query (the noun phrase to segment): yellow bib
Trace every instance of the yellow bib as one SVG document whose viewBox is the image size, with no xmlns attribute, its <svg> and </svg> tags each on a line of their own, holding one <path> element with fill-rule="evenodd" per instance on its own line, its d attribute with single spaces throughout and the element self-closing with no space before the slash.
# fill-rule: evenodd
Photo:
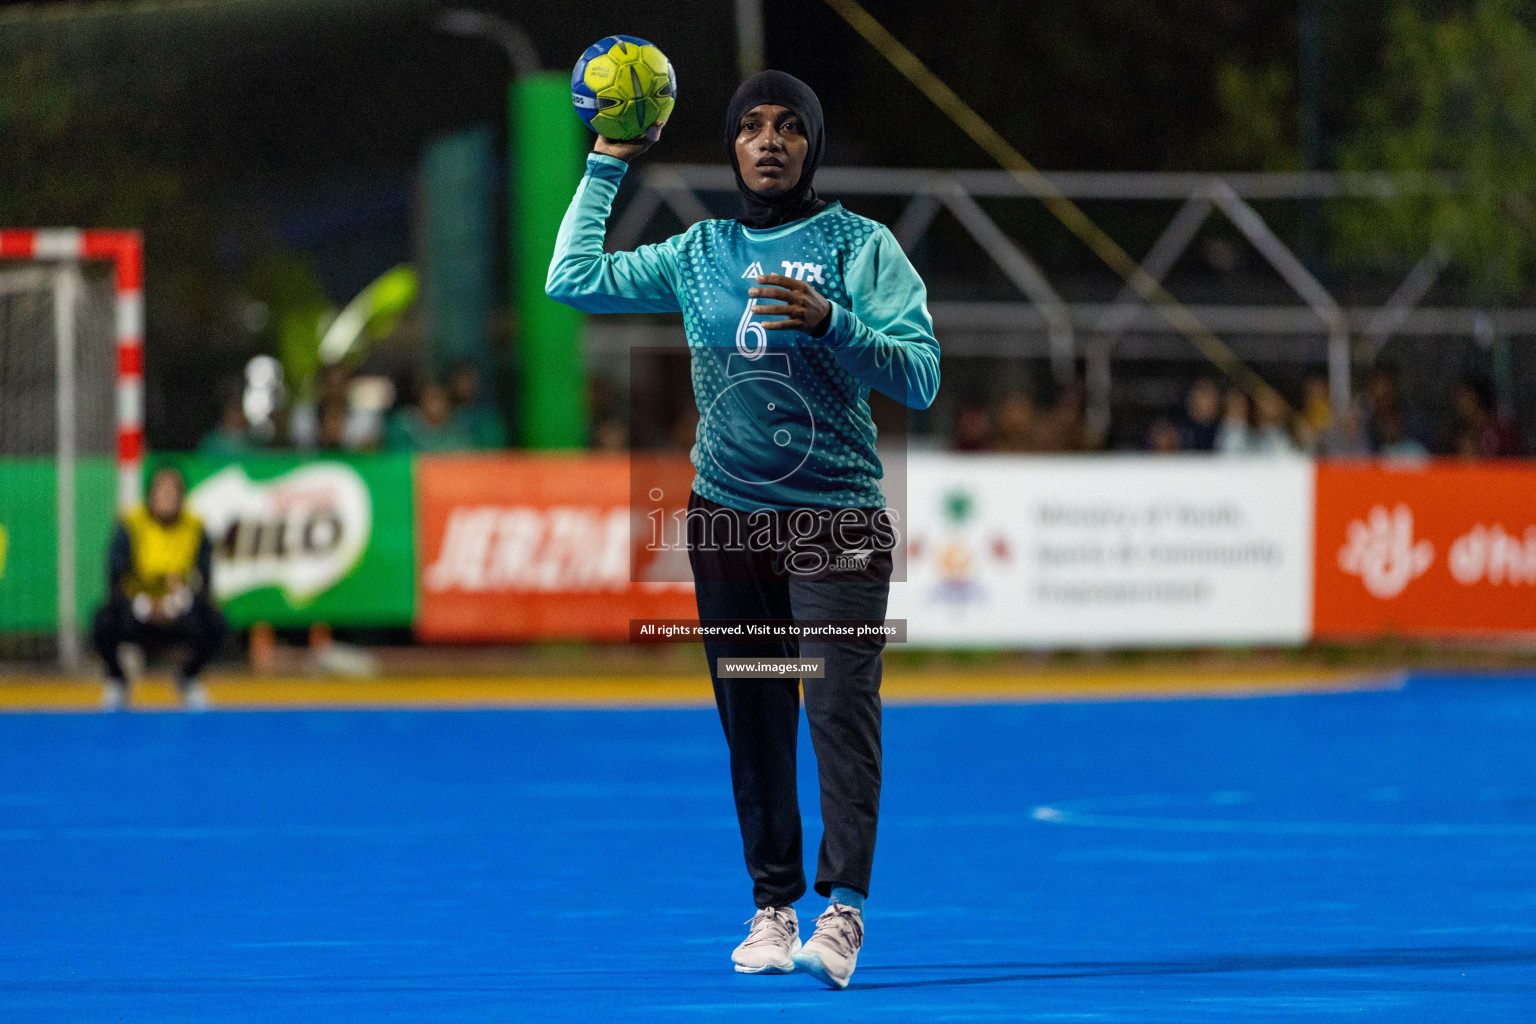
<svg viewBox="0 0 1536 1024">
<path fill-rule="evenodd" d="M 125 517 L 124 523 L 130 543 L 131 569 L 124 583 L 125 592 L 131 598 L 140 593 L 159 598 L 168 592 L 168 579 L 174 577 L 189 583 L 196 568 L 196 556 L 203 534 L 203 526 L 198 518 L 185 510 L 171 524 L 162 524 L 142 506 L 138 506 Z"/>
</svg>

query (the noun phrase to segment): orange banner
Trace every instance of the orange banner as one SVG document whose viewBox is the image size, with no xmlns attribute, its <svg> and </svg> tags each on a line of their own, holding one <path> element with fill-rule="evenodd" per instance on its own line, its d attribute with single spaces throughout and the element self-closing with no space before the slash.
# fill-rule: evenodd
<svg viewBox="0 0 1536 1024">
<path fill-rule="evenodd" d="M 632 583 L 631 517 L 644 511 L 630 509 L 630 464 L 626 456 L 520 454 L 473 456 L 430 456 L 419 458 L 416 469 L 418 586 L 417 635 L 428 641 L 510 641 L 569 638 L 627 640 L 631 618 L 688 618 L 697 614 L 690 582 Z M 677 499 L 686 504 L 686 486 Z"/>
<path fill-rule="evenodd" d="M 1517 463 L 1465 464 L 1438 462 L 1414 468 L 1318 463 L 1316 480 L 1314 636 L 1341 637 L 1391 634 L 1470 635 L 1536 631 L 1536 467 Z"/>
</svg>

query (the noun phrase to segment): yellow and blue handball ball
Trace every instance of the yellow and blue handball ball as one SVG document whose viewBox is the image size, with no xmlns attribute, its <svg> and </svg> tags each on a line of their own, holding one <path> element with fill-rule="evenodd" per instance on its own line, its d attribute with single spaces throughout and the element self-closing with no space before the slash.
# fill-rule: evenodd
<svg viewBox="0 0 1536 1024">
<path fill-rule="evenodd" d="M 577 112 L 593 131 L 609 139 L 626 140 L 640 137 L 657 122 L 666 122 L 675 105 L 676 79 L 672 64 L 657 47 L 643 39 L 625 35 L 608 36 L 588 47 L 575 66 L 572 77 L 572 96 Z"/>
</svg>

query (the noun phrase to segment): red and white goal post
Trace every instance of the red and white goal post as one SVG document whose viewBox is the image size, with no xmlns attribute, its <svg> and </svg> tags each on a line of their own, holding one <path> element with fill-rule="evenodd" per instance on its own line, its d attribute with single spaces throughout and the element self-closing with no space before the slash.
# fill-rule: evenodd
<svg viewBox="0 0 1536 1024">
<path fill-rule="evenodd" d="M 114 287 L 117 496 L 118 509 L 128 509 L 140 500 L 144 441 L 143 419 L 144 409 L 143 346 L 144 331 L 143 248 L 141 233 L 131 230 L 0 229 L 0 260 L 65 261 L 106 261 L 112 263 Z M 60 402 L 73 401 L 73 388 L 60 388 Z"/>
<path fill-rule="evenodd" d="M 82 635 L 76 602 L 76 456 L 115 451 L 115 505 L 123 511 L 140 501 L 144 448 L 144 328 L 143 247 L 140 233 L 132 230 L 0 229 L 0 399 L 11 406 L 0 410 L 0 454 L 40 455 L 46 439 L 55 454 L 57 620 L 56 638 L 58 657 L 65 670 L 76 671 L 82 663 Z M 110 296 L 99 275 L 83 273 L 85 263 L 110 264 Z M 26 642 L 7 636 L 0 648 L 29 652 Z M 47 416 L 44 394 L 52 395 L 53 417 Z"/>
</svg>

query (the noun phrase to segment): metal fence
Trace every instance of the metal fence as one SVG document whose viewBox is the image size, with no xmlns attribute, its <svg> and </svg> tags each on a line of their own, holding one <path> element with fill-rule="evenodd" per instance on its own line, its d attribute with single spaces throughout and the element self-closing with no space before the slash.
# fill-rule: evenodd
<svg viewBox="0 0 1536 1024">
<path fill-rule="evenodd" d="M 1226 336 L 1240 358 L 1299 363 L 1326 363 L 1334 405 L 1349 401 L 1354 370 L 1372 362 L 1393 337 L 1511 338 L 1536 335 L 1536 307 L 1487 311 L 1461 306 L 1422 306 L 1447 265 L 1438 251 L 1425 252 L 1380 305 L 1345 305 L 1312 273 L 1255 205 L 1346 198 L 1371 200 L 1417 184 L 1383 176 L 1324 173 L 1048 173 L 1032 186 L 1003 171 L 831 167 L 819 170 L 816 185 L 829 195 L 905 198 L 905 206 L 891 229 L 909 253 L 927 238 L 938 214 L 947 210 L 1018 292 L 1018 301 L 966 301 L 937 297 L 929 305 L 948 355 L 1045 357 L 1057 381 L 1069 379 L 1083 361 L 1091 421 L 1101 428 L 1108 424 L 1116 362 L 1127 360 L 1191 361 L 1199 356 L 1128 284 L 1109 302 L 1071 301 L 1020 239 L 1002 229 L 979 200 L 1037 200 L 1053 192 L 1074 200 L 1180 203 L 1139 265 L 1152 279 L 1162 282 L 1208 222 L 1222 217 L 1250 243 L 1296 298 L 1282 304 L 1202 303 L 1187 306 L 1207 327 Z M 724 166 L 675 164 L 646 166 L 614 223 L 608 242 L 613 250 L 635 247 L 664 207 L 686 226 L 712 215 L 701 195 L 735 192 L 735 179 Z"/>
</svg>

